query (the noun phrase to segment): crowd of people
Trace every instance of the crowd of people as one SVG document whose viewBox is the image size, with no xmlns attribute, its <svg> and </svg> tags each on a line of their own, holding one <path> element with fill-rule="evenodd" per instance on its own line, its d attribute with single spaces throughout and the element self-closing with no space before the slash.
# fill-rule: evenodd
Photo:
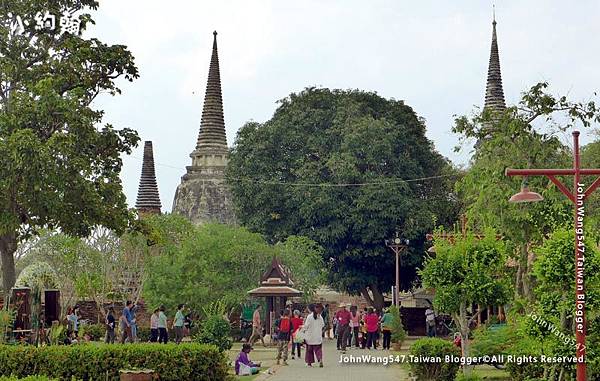
<svg viewBox="0 0 600 381">
<path fill-rule="evenodd" d="M 291 360 L 302 359 L 302 348 L 305 348 L 304 360 L 307 366 L 312 367 L 316 363 L 323 368 L 323 354 L 322 347 L 324 339 L 336 340 L 338 350 L 342 353 L 346 353 L 347 348 L 374 349 L 390 350 L 393 318 L 389 310 L 381 311 L 376 311 L 372 308 L 365 308 L 361 311 L 358 307 L 343 303 L 338 306 L 338 310 L 332 315 L 329 310 L 329 304 L 310 304 L 302 314 L 298 309 L 293 310 L 290 306 L 280 312 L 279 316 L 274 322 L 273 339 L 277 344 L 276 364 L 288 365 L 289 348 L 291 347 Z M 259 339 L 265 345 L 261 315 L 261 308 L 259 305 L 254 312 L 252 322 L 252 334 L 238 356 L 235 365 L 236 375 L 256 374 L 261 365 L 250 361 L 249 354 L 255 344 Z"/>
<path fill-rule="evenodd" d="M 123 343 L 129 342 L 131 343 L 140 341 L 138 335 L 139 326 L 136 317 L 139 307 L 137 304 L 128 300 L 120 315 L 116 315 L 114 307 L 109 307 L 105 317 L 104 322 L 106 328 L 105 343 L 112 344 L 116 342 Z M 169 325 L 165 306 L 161 306 L 155 309 L 150 317 L 150 342 L 156 342 L 166 344 L 169 340 L 169 333 L 168 329 Z M 192 323 L 191 316 L 185 314 L 186 306 L 183 304 L 179 304 L 170 325 L 175 335 L 174 341 L 178 344 L 182 342 L 186 330 L 190 330 Z M 79 309 L 77 306 L 67 310 L 66 323 L 67 321 L 67 337 L 64 344 L 70 344 L 77 343 L 80 338 L 79 331 L 81 324 Z"/>
</svg>

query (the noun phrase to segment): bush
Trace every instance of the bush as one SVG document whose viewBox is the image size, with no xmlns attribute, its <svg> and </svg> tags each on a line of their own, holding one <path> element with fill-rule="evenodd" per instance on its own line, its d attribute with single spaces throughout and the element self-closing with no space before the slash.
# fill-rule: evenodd
<svg viewBox="0 0 600 381">
<path fill-rule="evenodd" d="M 394 307 L 390 307 L 390 312 L 392 316 L 391 331 L 392 332 L 391 336 L 391 340 L 395 343 L 402 344 L 406 338 L 407 334 L 404 328 L 399 308 Z"/>
<path fill-rule="evenodd" d="M 437 338 L 424 338 L 416 341 L 412 346 L 410 351 L 413 356 L 424 358 L 427 357 L 436 357 L 442 361 L 436 362 L 411 362 L 411 368 L 413 372 L 417 377 L 419 381 L 454 381 L 460 364 L 458 363 L 445 361 L 445 356 L 449 355 L 456 356 L 461 356 L 460 350 L 450 342 Z"/>
<path fill-rule="evenodd" d="M 151 329 L 146 327 L 140 328 L 138 326 L 137 333 L 137 337 L 140 343 L 141 342 L 142 343 L 149 342 L 151 337 Z"/>
<path fill-rule="evenodd" d="M 54 378 L 49 378 L 45 376 L 30 376 L 23 378 L 18 378 L 13 376 L 9 377 L 6 377 L 2 376 L 1 378 L 0 376 L 0 381 L 59 381 L 58 379 Z"/>
<path fill-rule="evenodd" d="M 79 329 L 79 337 L 82 338 L 86 335 L 88 335 L 92 341 L 100 341 L 104 340 L 106 333 L 106 324 L 87 324 L 85 325 L 81 325 Z"/>
<path fill-rule="evenodd" d="M 22 377 L 33 375 L 42 375 L 67 381 L 73 378 L 87 380 L 119 380 L 119 370 L 135 368 L 153 369 L 160 377 L 161 381 L 174 380 L 198 380 L 215 381 L 228 380 L 228 358 L 214 346 L 191 343 L 178 345 L 172 344 L 151 344 L 112 345 L 102 344 L 82 344 L 67 346 L 49 346 L 41 347 L 0 345 L 0 375 Z"/>
<path fill-rule="evenodd" d="M 199 333 L 195 336 L 195 340 L 199 343 L 215 345 L 221 351 L 225 351 L 231 349 L 232 343 L 230 336 L 231 325 L 220 315 L 210 315 L 201 325 Z"/>
</svg>

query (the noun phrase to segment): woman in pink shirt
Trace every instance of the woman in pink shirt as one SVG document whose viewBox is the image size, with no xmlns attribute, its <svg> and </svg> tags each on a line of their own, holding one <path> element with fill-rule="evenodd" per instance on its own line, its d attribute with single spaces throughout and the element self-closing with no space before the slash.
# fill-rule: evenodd
<svg viewBox="0 0 600 381">
<path fill-rule="evenodd" d="M 378 329 L 379 319 L 378 315 L 374 312 L 373 308 L 369 308 L 367 316 L 365 318 L 365 323 L 367 330 L 367 342 L 366 346 L 370 350 L 375 341 Z"/>
<path fill-rule="evenodd" d="M 350 317 L 350 323 L 349 323 L 351 334 L 349 338 L 349 342 L 348 346 L 352 346 L 352 342 L 354 342 L 354 346 L 357 348 L 360 346 L 358 340 L 361 315 L 356 306 L 352 306 L 350 309 L 351 312 Z"/>
</svg>

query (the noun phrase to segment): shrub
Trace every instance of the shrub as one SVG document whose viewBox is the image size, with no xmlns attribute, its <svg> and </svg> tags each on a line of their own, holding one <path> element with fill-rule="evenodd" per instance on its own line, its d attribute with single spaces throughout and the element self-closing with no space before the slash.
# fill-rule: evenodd
<svg viewBox="0 0 600 381">
<path fill-rule="evenodd" d="M 448 341 L 437 338 L 424 338 L 416 341 L 411 348 L 411 354 L 416 357 L 422 358 L 429 357 L 436 357 L 442 361 L 436 362 L 411 362 L 411 369 L 420 381 L 453 381 L 457 373 L 460 364 L 453 362 L 449 362 L 445 361 L 445 356 L 449 355 L 456 356 L 460 356 L 460 350 Z"/>
<path fill-rule="evenodd" d="M 541 379 L 543 375 L 544 371 L 543 365 L 539 363 L 528 362 L 524 362 L 520 364 L 516 362 L 508 362 L 506 365 L 506 371 L 510 374 L 511 380 L 518 381 L 525 381 Z M 523 352 L 519 355 L 526 356 L 526 357 L 531 355 Z"/>
<path fill-rule="evenodd" d="M 199 343 L 215 345 L 220 351 L 225 351 L 231 349 L 232 343 L 230 336 L 231 325 L 220 315 L 210 315 L 201 325 L 199 333 L 195 336 L 195 340 Z"/>
<path fill-rule="evenodd" d="M 402 318 L 401 317 L 399 308 L 391 307 L 390 312 L 392 316 L 391 329 L 392 334 L 390 339 L 395 343 L 401 344 L 406 338 L 407 334 L 403 326 Z"/>
<path fill-rule="evenodd" d="M 79 338 L 83 338 L 87 333 L 92 341 L 100 341 L 104 339 L 106 334 L 106 324 L 87 324 L 85 325 L 81 325 L 79 331 Z"/>
<path fill-rule="evenodd" d="M 149 328 L 144 327 L 142 328 L 138 328 L 137 331 L 137 335 L 139 342 L 145 343 L 143 342 L 149 342 L 151 337 L 151 329 Z"/>
<path fill-rule="evenodd" d="M 73 378 L 87 380 L 118 380 L 120 369 L 143 368 L 157 371 L 161 381 L 174 380 L 200 380 L 213 381 L 228 380 L 227 357 L 214 346 L 191 343 L 178 345 L 172 344 L 152 344 L 111 345 L 103 344 L 82 344 L 67 346 L 49 346 L 41 347 L 0 345 L 0 375 L 22 377 L 33 375 L 42 375 L 67 381 Z"/>
<path fill-rule="evenodd" d="M 23 378 L 18 378 L 13 376 L 7 377 L 2 376 L 1 378 L 0 376 L 0 381 L 59 381 L 58 379 L 54 378 L 49 378 L 45 376 L 30 376 Z"/>
<path fill-rule="evenodd" d="M 0 343 L 5 343 L 7 340 L 9 330 L 12 328 L 16 315 L 16 311 L 7 307 L 2 307 L 4 308 L 0 308 Z"/>
</svg>

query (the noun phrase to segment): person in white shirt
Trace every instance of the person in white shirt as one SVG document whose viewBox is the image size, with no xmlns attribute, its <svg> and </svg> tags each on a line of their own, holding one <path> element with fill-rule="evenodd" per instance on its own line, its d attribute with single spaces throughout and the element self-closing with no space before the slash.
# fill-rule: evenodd
<svg viewBox="0 0 600 381">
<path fill-rule="evenodd" d="M 322 348 L 323 336 L 322 336 L 325 325 L 324 321 L 321 315 L 322 309 L 321 304 L 316 304 L 312 309 L 312 313 L 306 317 L 302 331 L 307 347 L 305 358 L 307 365 L 312 367 L 312 365 L 315 361 L 315 357 L 319 363 L 319 367 L 323 367 Z"/>
</svg>

